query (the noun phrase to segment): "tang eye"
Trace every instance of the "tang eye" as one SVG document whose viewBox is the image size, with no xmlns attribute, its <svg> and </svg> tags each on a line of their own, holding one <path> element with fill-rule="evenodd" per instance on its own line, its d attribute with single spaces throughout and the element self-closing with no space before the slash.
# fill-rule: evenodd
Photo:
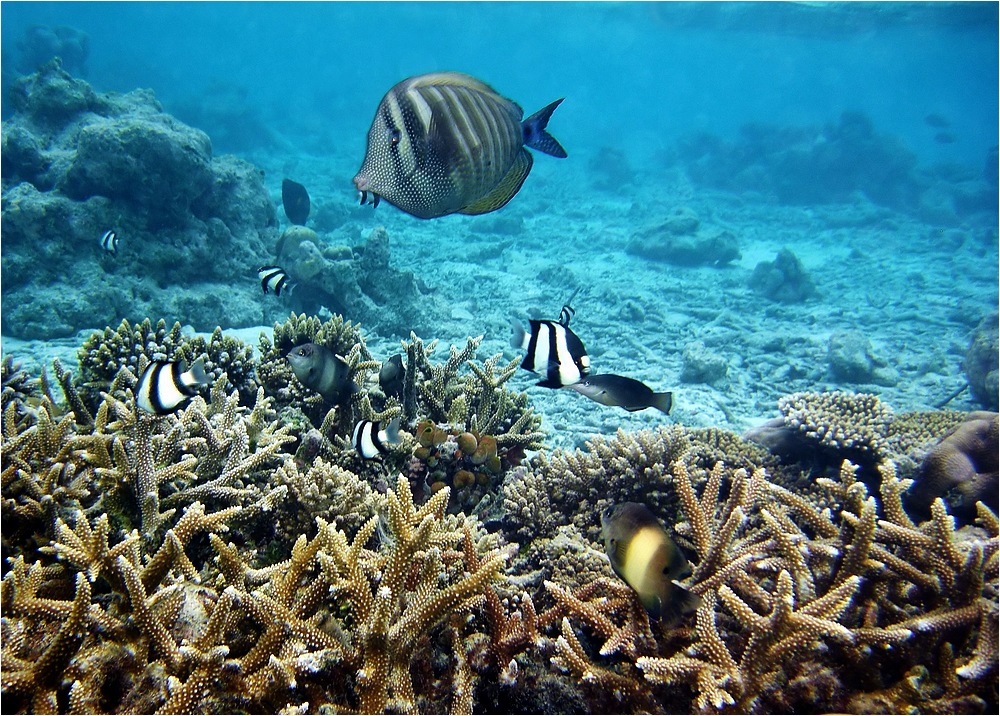
<svg viewBox="0 0 1000 716">
<path fill-rule="evenodd" d="M 393 147 L 397 146 L 401 139 L 401 134 L 400 130 L 396 128 L 392 128 L 390 131 L 390 142 Z"/>
</svg>

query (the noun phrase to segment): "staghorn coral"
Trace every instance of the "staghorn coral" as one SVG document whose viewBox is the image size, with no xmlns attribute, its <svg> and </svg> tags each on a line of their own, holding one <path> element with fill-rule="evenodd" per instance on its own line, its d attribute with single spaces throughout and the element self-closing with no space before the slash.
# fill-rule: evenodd
<svg viewBox="0 0 1000 716">
<path fill-rule="evenodd" d="M 424 417 L 435 423 L 447 424 L 454 430 L 496 436 L 497 447 L 532 449 L 540 448 L 543 435 L 539 430 L 541 419 L 528 404 L 526 394 L 510 392 L 503 386 L 515 373 L 519 364 L 518 358 L 501 366 L 502 354 L 496 354 L 479 366 L 473 359 L 482 340 L 482 336 L 468 338 L 466 346 L 460 350 L 452 345 L 448 360 L 443 364 L 434 364 L 430 360 L 438 341 L 425 345 L 421 339 L 411 332 L 410 342 L 402 341 L 407 356 L 403 401 L 403 413 L 407 420 Z M 467 366 L 470 372 L 463 374 L 459 370 Z"/>
<path fill-rule="evenodd" d="M 82 382 L 81 387 L 85 401 L 94 409 L 100 400 L 100 392 L 105 391 L 123 367 L 127 367 L 137 375 L 141 372 L 139 366 L 141 355 L 148 360 L 182 360 L 189 366 L 201 356 L 205 356 L 205 369 L 210 378 L 218 379 L 225 373 L 231 386 L 238 390 L 242 399 L 247 402 L 252 400 L 258 389 L 252 347 L 233 337 L 224 335 L 218 326 L 207 341 L 200 336 L 189 337 L 183 334 L 181 324 L 176 321 L 170 329 L 163 318 L 154 324 L 147 318 L 133 326 L 124 318 L 116 330 L 109 327 L 88 337 L 78 352 Z"/>
<path fill-rule="evenodd" d="M 599 522 L 595 517 L 613 502 L 638 501 L 670 519 L 676 514 L 677 503 L 668 466 L 680 458 L 700 475 L 707 475 L 708 469 L 720 459 L 740 465 L 766 464 L 768 456 L 756 445 L 716 429 L 689 429 L 675 425 L 630 433 L 619 430 L 613 437 L 595 436 L 587 442 L 587 451 L 556 450 L 550 455 L 541 452 L 528 470 L 517 470 L 509 475 L 504 485 L 504 503 L 511 531 L 520 540 L 551 536 L 557 526 L 573 523 L 590 541 L 598 541 Z"/>
<path fill-rule="evenodd" d="M 981 532 L 961 536 L 940 499 L 934 503 L 932 520 L 918 527 L 905 515 L 900 497 L 909 484 L 897 478 L 891 463 L 881 463 L 883 520 L 876 517 L 876 500 L 856 477 L 856 467 L 845 460 L 838 480 L 821 480 L 831 502 L 824 509 L 768 480 L 763 469 L 727 471 L 717 464 L 698 496 L 686 465 L 679 460 L 671 467 L 686 520 L 676 529 L 698 555 L 687 587 L 702 598 L 690 642 L 676 631 L 661 635 L 656 646 L 637 647 L 638 658 L 610 660 L 593 656 L 572 639 L 574 622 L 595 626 L 594 608 L 568 602 L 559 657 L 581 678 L 597 682 L 605 688 L 637 692 L 629 704 L 654 704 L 654 710 L 717 712 L 797 712 L 805 709 L 854 710 L 892 694 L 892 711 L 902 702 L 923 710 L 982 709 L 995 697 L 996 661 L 997 520 L 994 514 L 980 504 Z M 694 702 L 678 706 L 677 684 L 691 685 Z M 920 689 L 914 688 L 912 664 L 921 665 Z M 636 682 L 635 666 L 645 675 L 645 685 Z"/>
<path fill-rule="evenodd" d="M 293 312 L 284 324 L 275 324 L 272 339 L 262 335 L 260 341 L 260 360 L 257 367 L 257 377 L 268 395 L 274 397 L 277 409 L 284 414 L 297 409 L 301 416 L 298 428 L 303 432 L 324 422 L 329 411 L 321 396 L 299 383 L 286 359 L 288 352 L 296 346 L 311 342 L 323 345 L 333 353 L 344 357 L 350 365 L 350 378 L 360 385 L 364 385 L 369 374 L 379 368 L 379 363 L 373 360 L 365 345 L 359 326 L 337 314 L 323 323 L 316 316 L 297 315 Z M 352 411 L 343 407 L 337 410 L 337 429 L 340 434 L 350 434 L 354 424 Z"/>
</svg>

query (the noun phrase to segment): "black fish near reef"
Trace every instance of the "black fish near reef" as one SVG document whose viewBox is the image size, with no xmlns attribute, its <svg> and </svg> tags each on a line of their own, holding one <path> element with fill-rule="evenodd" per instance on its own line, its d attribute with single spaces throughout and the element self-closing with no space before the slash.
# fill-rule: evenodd
<svg viewBox="0 0 1000 716">
<path fill-rule="evenodd" d="M 145 369 L 139 379 L 135 392 L 136 405 L 146 412 L 158 415 L 164 415 L 179 409 L 183 404 L 197 393 L 197 388 L 208 384 L 209 380 L 204 368 L 204 359 L 200 357 L 188 371 L 183 371 L 182 362 L 153 361 Z"/>
<path fill-rule="evenodd" d="M 537 385 L 556 389 L 575 384 L 588 374 L 590 367 L 590 360 L 582 341 L 568 327 L 565 323 L 548 320 L 529 320 L 530 330 L 526 332 L 522 325 L 513 320 L 511 346 L 528 351 L 520 367 L 546 376 Z"/>
<path fill-rule="evenodd" d="M 264 295 L 272 291 L 276 296 L 280 296 L 283 289 L 288 293 L 292 292 L 294 288 L 294 284 L 283 268 L 272 265 L 260 267 L 257 272 Z"/>
<path fill-rule="evenodd" d="M 106 252 L 116 256 L 118 251 L 119 241 L 117 234 L 113 231 L 109 230 L 103 234 L 100 240 L 101 248 Z"/>
<path fill-rule="evenodd" d="M 313 343 L 298 346 L 288 353 L 286 357 L 290 364 L 294 374 L 303 385 L 321 394 L 325 400 L 333 404 L 342 404 L 359 389 L 351 379 L 349 366 L 343 358 L 321 345 Z"/>
<path fill-rule="evenodd" d="M 285 213 L 290 222 L 297 225 L 305 225 L 309 215 L 311 206 L 310 199 L 307 191 L 303 185 L 286 178 L 282 183 L 282 202 Z"/>
<path fill-rule="evenodd" d="M 950 121 L 945 117 L 937 113 L 931 113 L 925 116 L 924 121 L 928 126 L 939 129 L 944 129 L 950 127 Z"/>
<path fill-rule="evenodd" d="M 642 410 L 651 407 L 658 409 L 665 414 L 669 414 L 672 406 L 672 392 L 656 392 L 640 381 L 623 376 L 612 374 L 586 375 L 577 383 L 568 386 L 590 399 L 607 406 L 617 406 L 631 412 Z"/>
<path fill-rule="evenodd" d="M 690 567 L 686 558 L 657 518 L 646 506 L 639 503 L 627 502 L 603 510 L 601 517 L 602 536 L 612 568 L 637 593 L 648 613 L 668 626 L 674 623 L 684 614 L 696 608 L 700 600 L 674 581 L 690 574 Z"/>
<path fill-rule="evenodd" d="M 370 193 L 375 207 L 382 198 L 417 218 L 433 218 L 455 213 L 484 214 L 501 208 L 519 191 L 534 162 L 526 146 L 557 157 L 567 157 L 566 152 L 546 130 L 550 116 L 563 99 L 555 101 L 523 121 L 521 107 L 478 79 L 457 72 L 440 72 L 411 77 L 396 84 L 381 100 L 369 130 L 364 161 L 353 181 L 365 204 Z"/>
<path fill-rule="evenodd" d="M 380 386 L 387 397 L 391 396 L 401 398 L 404 390 L 405 372 L 401 354 L 395 354 L 382 364 L 379 373 L 379 382 Z"/>
<path fill-rule="evenodd" d="M 370 421 L 362 420 L 356 424 L 352 438 L 352 443 L 356 451 L 365 459 L 371 459 L 380 454 L 389 453 L 389 445 L 399 444 L 401 440 L 399 436 L 399 426 L 400 418 L 395 418 L 382 430 L 380 421 Z"/>
</svg>

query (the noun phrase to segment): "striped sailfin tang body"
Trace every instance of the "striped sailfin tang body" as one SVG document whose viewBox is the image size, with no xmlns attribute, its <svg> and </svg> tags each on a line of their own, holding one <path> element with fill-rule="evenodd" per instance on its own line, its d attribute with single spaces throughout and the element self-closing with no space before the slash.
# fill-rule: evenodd
<svg viewBox="0 0 1000 716">
<path fill-rule="evenodd" d="M 419 218 L 431 218 L 453 213 L 486 213 L 502 206 L 518 192 L 532 165 L 532 158 L 524 147 L 521 107 L 477 79 L 457 73 L 433 73 L 404 80 L 390 90 L 380 104 L 370 129 L 365 159 L 354 181 L 364 200 L 368 192 Z"/>
</svg>

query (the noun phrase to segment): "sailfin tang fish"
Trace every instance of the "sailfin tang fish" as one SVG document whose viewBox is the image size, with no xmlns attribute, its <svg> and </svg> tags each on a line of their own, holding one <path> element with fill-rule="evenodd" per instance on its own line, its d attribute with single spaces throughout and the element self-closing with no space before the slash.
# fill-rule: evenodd
<svg viewBox="0 0 1000 716">
<path fill-rule="evenodd" d="M 294 288 L 294 284 L 286 272 L 280 266 L 262 266 L 257 271 L 262 290 L 266 294 L 272 291 L 276 296 L 280 296 L 283 290 L 287 293 L 291 293 Z"/>
<path fill-rule="evenodd" d="M 103 234 L 100 240 L 100 244 L 103 250 L 106 252 L 116 256 L 118 251 L 119 243 L 119 239 L 115 232 L 110 230 Z"/>
<path fill-rule="evenodd" d="M 374 206 L 383 198 L 398 208 L 418 218 L 434 218 L 454 213 L 481 214 L 500 209 L 519 191 L 534 162 L 526 146 L 562 158 L 568 154 L 547 131 L 547 124 L 560 99 L 522 121 L 523 111 L 518 104 L 498 94 L 492 87 L 474 77 L 454 72 L 438 72 L 411 77 L 396 84 L 381 100 L 369 130 L 364 162 L 353 180 L 364 205 L 370 193 Z"/>
<path fill-rule="evenodd" d="M 356 424 L 352 438 L 352 444 L 359 454 L 366 459 L 371 459 L 380 454 L 388 453 L 391 445 L 400 444 L 399 427 L 400 418 L 395 418 L 382 429 L 380 421 L 361 421 Z"/>
<path fill-rule="evenodd" d="M 284 212 L 291 223 L 297 225 L 305 225 L 309 215 L 311 206 L 310 198 L 306 189 L 303 185 L 286 178 L 282 183 L 282 201 Z"/>
<path fill-rule="evenodd" d="M 652 407 L 657 409 L 668 415 L 672 406 L 672 392 L 655 392 L 642 382 L 623 376 L 612 374 L 591 374 L 569 387 L 596 402 L 609 406 L 619 406 L 630 412 L 637 411 Z"/>
<path fill-rule="evenodd" d="M 197 393 L 197 388 L 209 384 L 209 379 L 204 368 L 204 358 L 199 358 L 192 366 L 190 370 L 184 371 L 181 361 L 152 361 L 145 369 L 140 376 L 135 393 L 136 406 L 147 412 L 159 415 L 164 415 L 175 411 Z"/>
<path fill-rule="evenodd" d="M 544 375 L 544 380 L 537 382 L 540 387 L 559 388 L 576 383 L 590 371 L 590 360 L 582 341 L 564 323 L 548 320 L 529 320 L 530 330 L 525 331 L 522 325 L 515 321 L 512 322 L 512 332 L 511 345 L 516 348 L 527 350 L 527 354 L 521 364 L 522 368 Z"/>
<path fill-rule="evenodd" d="M 602 535 L 612 568 L 637 594 L 649 614 L 668 626 L 674 624 L 680 617 L 696 608 L 700 599 L 674 581 L 691 573 L 688 561 L 654 514 L 644 504 L 625 502 L 605 509 L 601 515 Z"/>
<path fill-rule="evenodd" d="M 286 356 L 297 379 L 305 386 L 321 394 L 325 400 L 335 405 L 345 403 L 359 389 L 350 376 L 350 367 L 344 359 L 320 344 L 308 343 L 293 348 Z"/>
</svg>

